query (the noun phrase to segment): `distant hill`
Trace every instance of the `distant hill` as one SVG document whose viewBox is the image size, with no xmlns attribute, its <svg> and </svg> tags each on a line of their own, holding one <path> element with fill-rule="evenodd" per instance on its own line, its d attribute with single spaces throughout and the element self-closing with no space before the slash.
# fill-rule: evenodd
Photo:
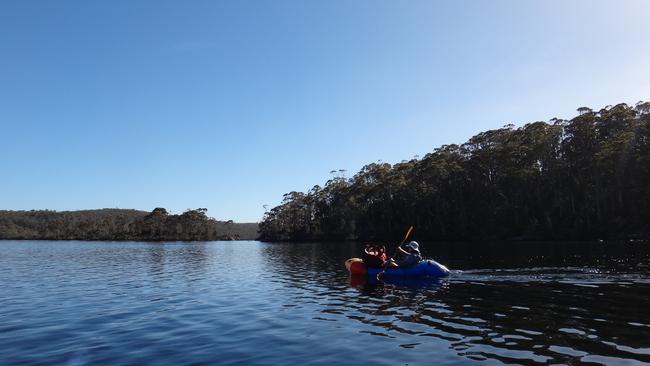
<svg viewBox="0 0 650 366">
<path fill-rule="evenodd" d="M 119 240 L 165 241 L 241 240 L 252 240 L 258 237 L 258 223 L 237 223 L 230 221 L 219 221 L 206 215 L 207 210 L 202 208 L 186 211 L 179 215 L 169 214 L 165 208 L 157 208 L 150 212 L 128 209 L 107 209 L 68 211 L 35 210 L 27 211 L 0 211 L 0 239 L 97 240 Z"/>
</svg>

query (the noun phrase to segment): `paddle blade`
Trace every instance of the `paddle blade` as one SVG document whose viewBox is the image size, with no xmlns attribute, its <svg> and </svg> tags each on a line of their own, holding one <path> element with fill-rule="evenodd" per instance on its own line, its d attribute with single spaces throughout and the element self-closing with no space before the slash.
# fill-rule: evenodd
<svg viewBox="0 0 650 366">
<path fill-rule="evenodd" d="M 410 235 L 414 227 L 412 226 L 410 226 L 406 233 L 406 234 L 403 240 L 402 241 L 402 245 L 405 242 Z"/>
</svg>

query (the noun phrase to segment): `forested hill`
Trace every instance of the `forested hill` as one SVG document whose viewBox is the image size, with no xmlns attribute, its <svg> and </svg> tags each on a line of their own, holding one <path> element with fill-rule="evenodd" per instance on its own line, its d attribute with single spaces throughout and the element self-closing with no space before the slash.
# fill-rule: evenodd
<svg viewBox="0 0 650 366">
<path fill-rule="evenodd" d="M 578 109 L 579 115 L 570 120 L 554 119 L 548 122 L 533 122 L 517 129 L 510 125 L 478 134 L 463 144 L 443 145 L 422 158 L 394 164 L 374 163 L 365 166 L 351 178 L 334 178 L 304 193 L 289 192 L 280 205 L 267 212 L 260 226 L 261 238 L 265 240 L 302 240 L 397 239 L 409 225 L 415 225 L 417 238 L 433 240 L 474 240 L 517 239 L 574 240 L 648 238 L 650 234 L 650 102 L 640 102 L 633 106 L 619 104 L 596 111 L 583 107 Z"/>
<path fill-rule="evenodd" d="M 147 241 L 178 240 L 248 240 L 257 238 L 258 223 L 234 223 L 230 221 L 218 221 L 206 215 L 206 209 L 189 210 L 179 215 L 169 214 L 165 208 L 157 208 L 150 212 L 126 209 L 106 209 L 56 212 L 47 210 L 37 211 L 0 211 L 0 239 L 42 239 L 65 240 L 143 240 Z"/>
</svg>

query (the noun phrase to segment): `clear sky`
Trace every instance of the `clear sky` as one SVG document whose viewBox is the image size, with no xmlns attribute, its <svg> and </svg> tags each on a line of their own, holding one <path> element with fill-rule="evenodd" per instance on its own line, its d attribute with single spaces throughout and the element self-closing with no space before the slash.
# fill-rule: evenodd
<svg viewBox="0 0 650 366">
<path fill-rule="evenodd" d="M 68 1 L 5 0 L 0 2 L 0 209 L 48 209 L 63 210 L 112 207 L 150 210 L 160 205 L 177 213 L 189 208 L 206 207 L 213 218 L 255 222 L 263 216 L 263 204 L 276 205 L 284 193 L 325 183 L 333 169 L 347 169 L 351 175 L 365 164 L 379 160 L 392 163 L 424 154 L 445 143 L 463 143 L 475 133 L 513 123 L 518 126 L 531 121 L 574 117 L 577 106 L 600 108 L 612 103 L 650 100 L 650 1 L 414 1 L 306 1 L 300 0 L 164 1 L 160 0 Z"/>
</svg>

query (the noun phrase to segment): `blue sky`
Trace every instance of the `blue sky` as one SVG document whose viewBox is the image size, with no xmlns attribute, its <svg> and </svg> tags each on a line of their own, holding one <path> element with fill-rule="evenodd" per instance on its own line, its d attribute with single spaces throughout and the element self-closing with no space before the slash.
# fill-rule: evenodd
<svg viewBox="0 0 650 366">
<path fill-rule="evenodd" d="M 262 217 L 264 204 L 277 205 L 284 193 L 325 183 L 333 169 L 347 169 L 351 175 L 365 164 L 379 160 L 393 163 L 427 153 L 445 143 L 462 143 L 476 133 L 512 123 L 518 126 L 531 121 L 574 117 L 577 106 L 602 107 L 609 104 L 650 100 L 650 21 L 650 1 L 297 1 L 9 1 L 0 1 L 0 209 L 50 209 L 61 210 L 114 207 L 150 210 L 161 205 L 177 213 L 189 208 L 206 207 L 214 218 L 256 222 Z"/>
</svg>

